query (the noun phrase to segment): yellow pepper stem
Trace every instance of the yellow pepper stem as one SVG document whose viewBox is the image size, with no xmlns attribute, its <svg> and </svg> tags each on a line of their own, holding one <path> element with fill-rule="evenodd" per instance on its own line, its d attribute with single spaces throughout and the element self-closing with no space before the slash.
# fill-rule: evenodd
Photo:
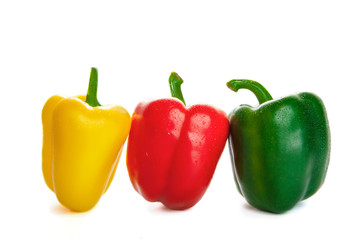
<svg viewBox="0 0 360 240">
<path fill-rule="evenodd" d="M 92 67 L 90 76 L 88 90 L 85 102 L 92 106 L 92 107 L 101 106 L 97 99 L 97 95 L 98 79 L 98 72 L 96 68 Z"/>
</svg>

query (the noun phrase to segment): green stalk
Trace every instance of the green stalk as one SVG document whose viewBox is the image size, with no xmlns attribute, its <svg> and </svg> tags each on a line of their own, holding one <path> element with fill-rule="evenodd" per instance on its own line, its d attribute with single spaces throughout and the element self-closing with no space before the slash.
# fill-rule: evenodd
<svg viewBox="0 0 360 240">
<path fill-rule="evenodd" d="M 97 95 L 98 79 L 98 72 L 96 68 L 92 67 L 90 76 L 88 90 L 85 102 L 92 106 L 92 107 L 101 106 L 97 99 Z"/>
<path fill-rule="evenodd" d="M 172 72 L 169 78 L 169 82 L 171 94 L 171 96 L 176 98 L 180 100 L 186 105 L 182 93 L 181 89 L 181 85 L 183 82 L 182 78 L 176 73 L 174 72 Z"/>
<path fill-rule="evenodd" d="M 246 79 L 234 79 L 226 83 L 227 87 L 236 92 L 240 89 L 247 89 L 253 92 L 257 98 L 260 104 L 261 104 L 268 101 L 273 100 L 273 99 L 269 92 L 259 83 L 255 81 Z"/>
</svg>

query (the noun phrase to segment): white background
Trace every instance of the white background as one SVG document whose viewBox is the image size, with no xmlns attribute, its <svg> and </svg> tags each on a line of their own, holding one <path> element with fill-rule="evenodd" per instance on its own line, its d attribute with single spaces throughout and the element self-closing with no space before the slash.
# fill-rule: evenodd
<svg viewBox="0 0 360 240">
<path fill-rule="evenodd" d="M 360 171 L 359 154 L 359 94 L 360 38 L 359 33 L 360 9 L 356 1 L 275 1 L 158 1 L 154 0 L 140 1 L 37 1 L 0 1 L 0 8 L 0 115 L 0 184 L 1 188 L 0 209 L 0 239 L 234 239 L 309 239 L 333 237 L 339 239 L 359 239 L 359 175 Z M 262 212 L 250 207 L 237 191 L 233 180 L 227 144 L 208 190 L 200 202 L 188 211 L 169 211 L 159 204 L 146 202 L 132 187 L 127 174 L 124 151 L 111 187 L 93 210 L 82 214 L 75 214 L 59 206 L 55 196 L 44 184 L 41 169 L 42 129 L 41 111 L 46 99 L 56 94 L 71 96 L 86 93 L 91 66 L 99 69 L 99 88 L 98 97 L 101 104 L 120 104 L 132 113 L 137 103 L 143 100 L 169 97 L 168 77 L 171 71 L 176 71 L 185 81 L 182 87 L 187 104 L 207 103 L 222 109 L 227 113 L 241 103 L 257 104 L 256 97 L 244 89 L 235 94 L 224 85 L 233 78 L 248 78 L 261 82 L 275 98 L 303 91 L 314 92 L 322 98 L 327 108 L 332 137 L 332 149 L 327 179 L 316 195 L 298 205 L 287 213 L 279 215 Z"/>
</svg>

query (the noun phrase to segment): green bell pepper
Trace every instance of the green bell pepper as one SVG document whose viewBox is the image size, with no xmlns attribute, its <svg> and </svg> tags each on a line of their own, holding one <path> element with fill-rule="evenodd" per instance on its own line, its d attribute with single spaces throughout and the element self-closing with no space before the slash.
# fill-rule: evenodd
<svg viewBox="0 0 360 240">
<path fill-rule="evenodd" d="M 313 195 L 320 187 L 324 181 L 329 163 L 330 149 L 330 132 L 325 108 L 321 99 L 314 94 L 306 92 L 282 98 L 274 101 L 268 91 L 260 84 L 251 80 L 231 80 L 226 85 L 235 92 L 242 88 L 250 90 L 255 94 L 260 104 L 257 108 L 246 105 L 240 105 L 229 114 L 230 124 L 229 144 L 235 181 L 239 191 L 252 206 L 259 209 L 276 213 L 282 213 L 294 207 L 296 203 Z"/>
</svg>

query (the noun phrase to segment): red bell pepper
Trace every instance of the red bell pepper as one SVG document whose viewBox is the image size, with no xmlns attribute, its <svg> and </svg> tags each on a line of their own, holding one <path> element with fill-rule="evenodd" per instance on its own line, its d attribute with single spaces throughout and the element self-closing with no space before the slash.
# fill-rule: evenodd
<svg viewBox="0 0 360 240">
<path fill-rule="evenodd" d="M 223 151 L 229 133 L 229 122 L 227 116 L 223 111 L 207 105 L 194 105 L 187 108 L 183 99 L 180 86 L 183 82 L 179 75 L 172 73 L 169 79 L 170 87 L 173 99 L 162 99 L 138 104 L 133 114 L 127 152 L 127 166 L 130 179 L 135 190 L 147 200 L 151 202 L 159 201 L 168 208 L 180 210 L 189 208 L 195 205 L 202 197 L 210 183 L 219 159 Z"/>
</svg>

